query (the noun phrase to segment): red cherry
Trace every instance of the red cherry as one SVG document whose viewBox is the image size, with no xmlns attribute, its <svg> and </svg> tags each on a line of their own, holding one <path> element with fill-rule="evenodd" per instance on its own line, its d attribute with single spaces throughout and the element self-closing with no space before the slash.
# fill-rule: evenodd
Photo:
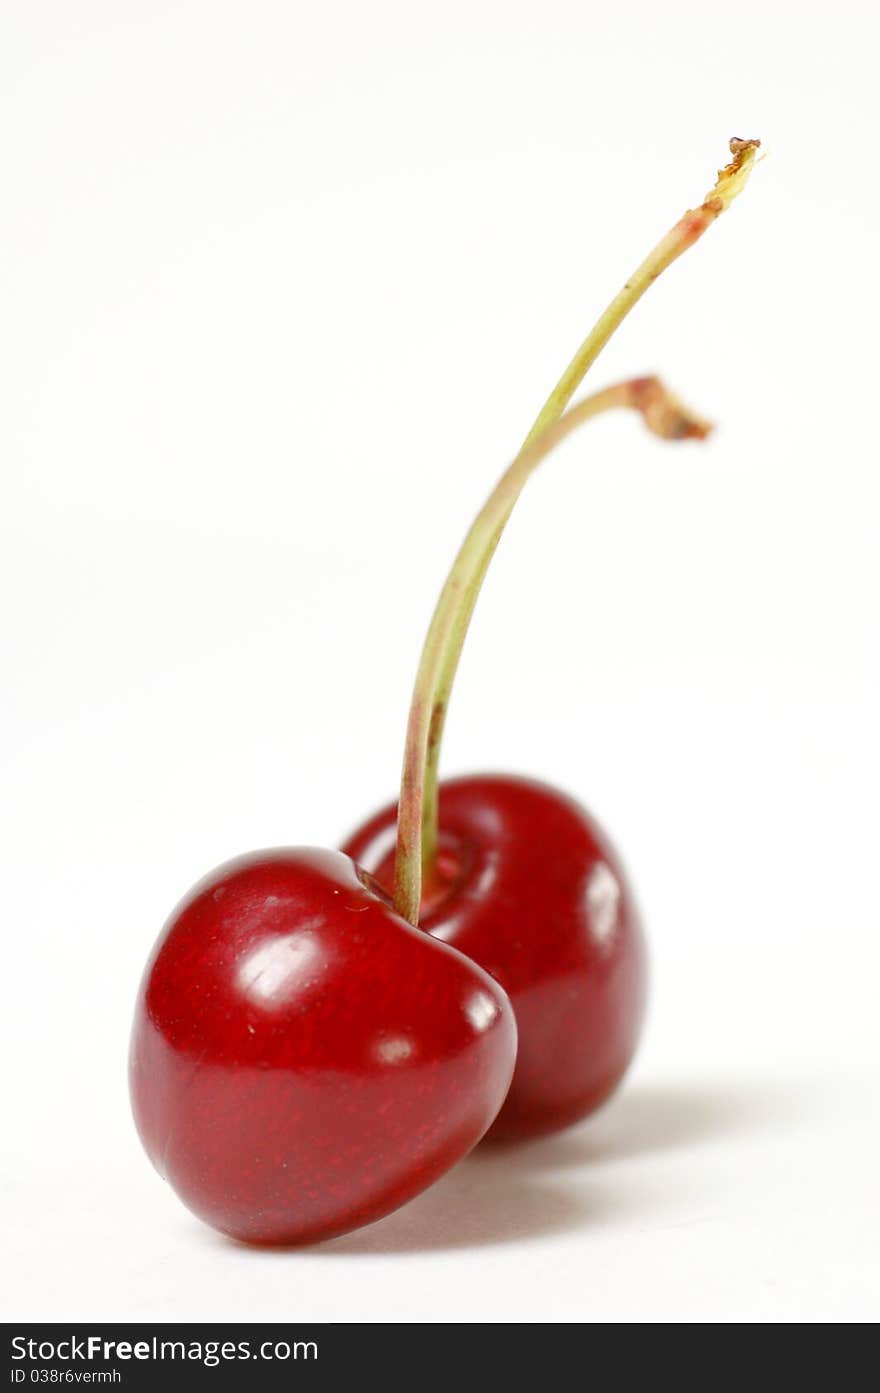
<svg viewBox="0 0 880 1393">
<path fill-rule="evenodd" d="M 420 926 L 473 958 L 504 987 L 515 1009 L 518 1033 L 518 1057 L 511 1090 L 489 1134 L 494 1139 L 523 1137 L 557 1129 L 590 1113 L 608 1097 L 620 1081 L 634 1054 L 644 1013 L 646 957 L 641 925 L 625 875 L 609 840 L 587 813 L 572 800 L 546 785 L 511 776 L 479 776 L 443 782 L 440 787 L 438 872 L 423 896 Z M 345 850 L 389 889 L 394 883 L 396 807 L 386 807 L 346 841 Z"/>
<path fill-rule="evenodd" d="M 736 140 L 711 193 L 661 239 L 598 320 L 547 399 L 521 450 L 474 521 L 443 588 L 423 649 L 409 716 L 399 808 L 388 808 L 352 839 L 348 847 L 380 876 L 388 894 L 342 852 L 276 849 L 231 862 L 200 883 L 171 916 L 152 955 L 138 996 L 131 1052 L 131 1091 L 137 1126 L 152 1161 L 193 1211 L 232 1237 L 258 1243 L 292 1243 L 329 1237 L 381 1217 L 427 1186 L 479 1142 L 498 1114 L 513 1076 L 512 1092 L 493 1130 L 496 1135 L 526 1135 L 558 1127 L 593 1109 L 614 1088 L 632 1056 L 642 1015 L 645 969 L 640 927 L 622 871 L 605 837 L 578 806 L 549 788 L 507 777 L 460 780 L 438 789 L 438 759 L 450 692 L 473 609 L 489 563 L 525 481 L 547 454 L 581 424 L 605 410 L 632 407 L 662 439 L 702 439 L 709 429 L 653 378 L 630 378 L 568 407 L 587 370 L 640 296 L 715 221 L 745 184 L 760 142 Z M 511 990 L 523 1033 L 515 1075 L 516 1023 L 501 982 Z"/>
<path fill-rule="evenodd" d="M 307 848 L 258 853 L 225 864 L 197 885 L 172 914 L 149 960 L 137 1001 L 130 1062 L 131 1095 L 137 1127 L 151 1160 L 189 1208 L 214 1227 L 240 1240 L 267 1245 L 324 1239 L 379 1218 L 431 1184 L 478 1142 L 498 1112 L 509 1085 L 517 1046 L 511 1005 L 495 982 L 465 956 L 405 923 L 346 855 Z"/>
</svg>

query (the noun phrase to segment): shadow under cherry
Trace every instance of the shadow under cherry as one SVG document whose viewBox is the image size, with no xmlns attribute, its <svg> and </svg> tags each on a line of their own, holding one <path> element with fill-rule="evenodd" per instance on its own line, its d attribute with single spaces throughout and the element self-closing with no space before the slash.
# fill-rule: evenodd
<svg viewBox="0 0 880 1393">
<path fill-rule="evenodd" d="M 502 1146 L 484 1145 L 425 1193 L 378 1223 L 299 1252 L 319 1257 L 398 1254 L 502 1245 L 564 1232 L 603 1227 L 626 1218 L 648 1201 L 627 1181 L 625 1168 L 611 1176 L 605 1166 L 707 1144 L 733 1134 L 770 1127 L 789 1111 L 783 1100 L 750 1086 L 735 1090 L 637 1084 L 621 1093 L 593 1118 L 570 1130 L 525 1144 Z"/>
<path fill-rule="evenodd" d="M 437 1252 L 504 1245 L 557 1234 L 600 1229 L 626 1220 L 658 1200 L 633 1181 L 629 1162 L 714 1144 L 736 1134 L 754 1133 L 785 1125 L 793 1114 L 793 1100 L 762 1085 L 744 1084 L 736 1088 L 637 1084 L 625 1088 L 594 1116 L 574 1128 L 523 1144 L 484 1144 L 427 1191 L 375 1224 L 312 1246 L 268 1249 L 235 1245 L 241 1254 L 298 1256 L 313 1259 Z M 219 1244 L 233 1241 L 214 1234 Z"/>
</svg>

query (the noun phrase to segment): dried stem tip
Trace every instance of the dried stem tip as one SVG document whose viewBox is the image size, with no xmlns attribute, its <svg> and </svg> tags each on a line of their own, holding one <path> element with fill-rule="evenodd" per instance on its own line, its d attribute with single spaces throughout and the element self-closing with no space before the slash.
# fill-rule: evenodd
<svg viewBox="0 0 880 1393">
<path fill-rule="evenodd" d="M 711 192 L 705 199 L 705 205 L 719 204 L 717 211 L 723 211 L 742 191 L 747 181 L 761 143 L 760 139 L 742 139 L 734 136 L 729 143 L 732 160 L 718 172 L 715 188 Z"/>
<path fill-rule="evenodd" d="M 689 439 L 703 440 L 711 433 L 714 425 L 696 414 L 669 391 L 658 377 L 652 376 L 632 380 L 629 386 L 631 404 L 641 415 L 644 423 L 650 432 L 662 439 L 675 441 Z"/>
</svg>

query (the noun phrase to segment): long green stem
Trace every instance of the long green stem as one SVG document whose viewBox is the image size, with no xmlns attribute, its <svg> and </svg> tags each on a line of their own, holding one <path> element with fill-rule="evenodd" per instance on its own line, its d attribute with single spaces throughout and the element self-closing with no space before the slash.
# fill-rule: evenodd
<svg viewBox="0 0 880 1393">
<path fill-rule="evenodd" d="M 593 394 L 569 410 L 517 456 L 501 478 L 469 530 L 443 588 L 423 648 L 408 725 L 405 762 L 399 808 L 395 893 L 397 911 L 417 924 L 422 886 L 422 811 L 429 752 L 438 722 L 438 709 L 433 698 L 451 652 L 460 654 L 485 571 L 525 483 L 544 458 L 566 437 L 591 418 L 609 410 L 627 408 L 638 410 L 649 429 L 663 439 L 705 438 L 711 427 L 683 406 L 656 377 L 627 380 Z"/>
<path fill-rule="evenodd" d="M 687 211 L 646 257 L 596 323 L 549 396 L 526 438 L 521 452 L 503 478 L 469 532 L 442 591 L 424 645 L 410 711 L 399 804 L 395 896 L 397 910 L 415 924 L 418 920 L 422 880 L 432 877 L 437 849 L 439 752 L 451 690 L 463 644 L 479 590 L 506 521 L 527 477 L 558 440 L 555 429 L 585 374 L 621 322 L 657 277 L 700 237 L 744 187 L 761 142 L 731 140 L 732 161 L 719 172 L 715 186 L 698 208 Z M 619 393 L 634 390 L 631 382 L 595 395 L 564 418 L 563 436 L 599 411 L 623 404 L 645 409 L 640 402 L 619 399 Z"/>
</svg>

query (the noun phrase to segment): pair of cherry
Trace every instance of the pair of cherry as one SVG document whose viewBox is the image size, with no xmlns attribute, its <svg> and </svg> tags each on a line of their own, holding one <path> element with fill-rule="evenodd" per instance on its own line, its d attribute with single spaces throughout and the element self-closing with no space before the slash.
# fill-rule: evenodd
<svg viewBox="0 0 880 1393">
<path fill-rule="evenodd" d="M 130 1066 L 133 1108 L 141 1138 L 154 1164 L 193 1211 L 226 1234 L 255 1243 L 296 1243 L 329 1237 L 384 1216 L 438 1178 L 487 1134 L 499 1140 L 526 1138 L 569 1124 L 595 1110 L 617 1086 L 637 1046 L 645 995 L 645 954 L 640 924 L 621 865 L 603 832 L 576 803 L 546 785 L 507 776 L 468 777 L 440 785 L 437 772 L 442 729 L 457 662 L 482 579 L 525 479 L 562 438 L 602 410 L 633 407 L 655 434 L 667 439 L 702 437 L 709 430 L 651 377 L 624 382 L 567 407 L 581 379 L 616 327 L 650 283 L 709 227 L 744 185 L 759 142 L 732 141 L 732 159 L 701 206 L 686 213 L 651 253 L 599 320 L 548 400 L 523 447 L 478 516 L 450 572 L 425 642 L 410 714 L 400 798 L 351 836 L 342 851 L 283 849 L 258 853 L 224 865 L 195 887 L 171 916 L 147 965 L 136 1007 Z"/>
</svg>

